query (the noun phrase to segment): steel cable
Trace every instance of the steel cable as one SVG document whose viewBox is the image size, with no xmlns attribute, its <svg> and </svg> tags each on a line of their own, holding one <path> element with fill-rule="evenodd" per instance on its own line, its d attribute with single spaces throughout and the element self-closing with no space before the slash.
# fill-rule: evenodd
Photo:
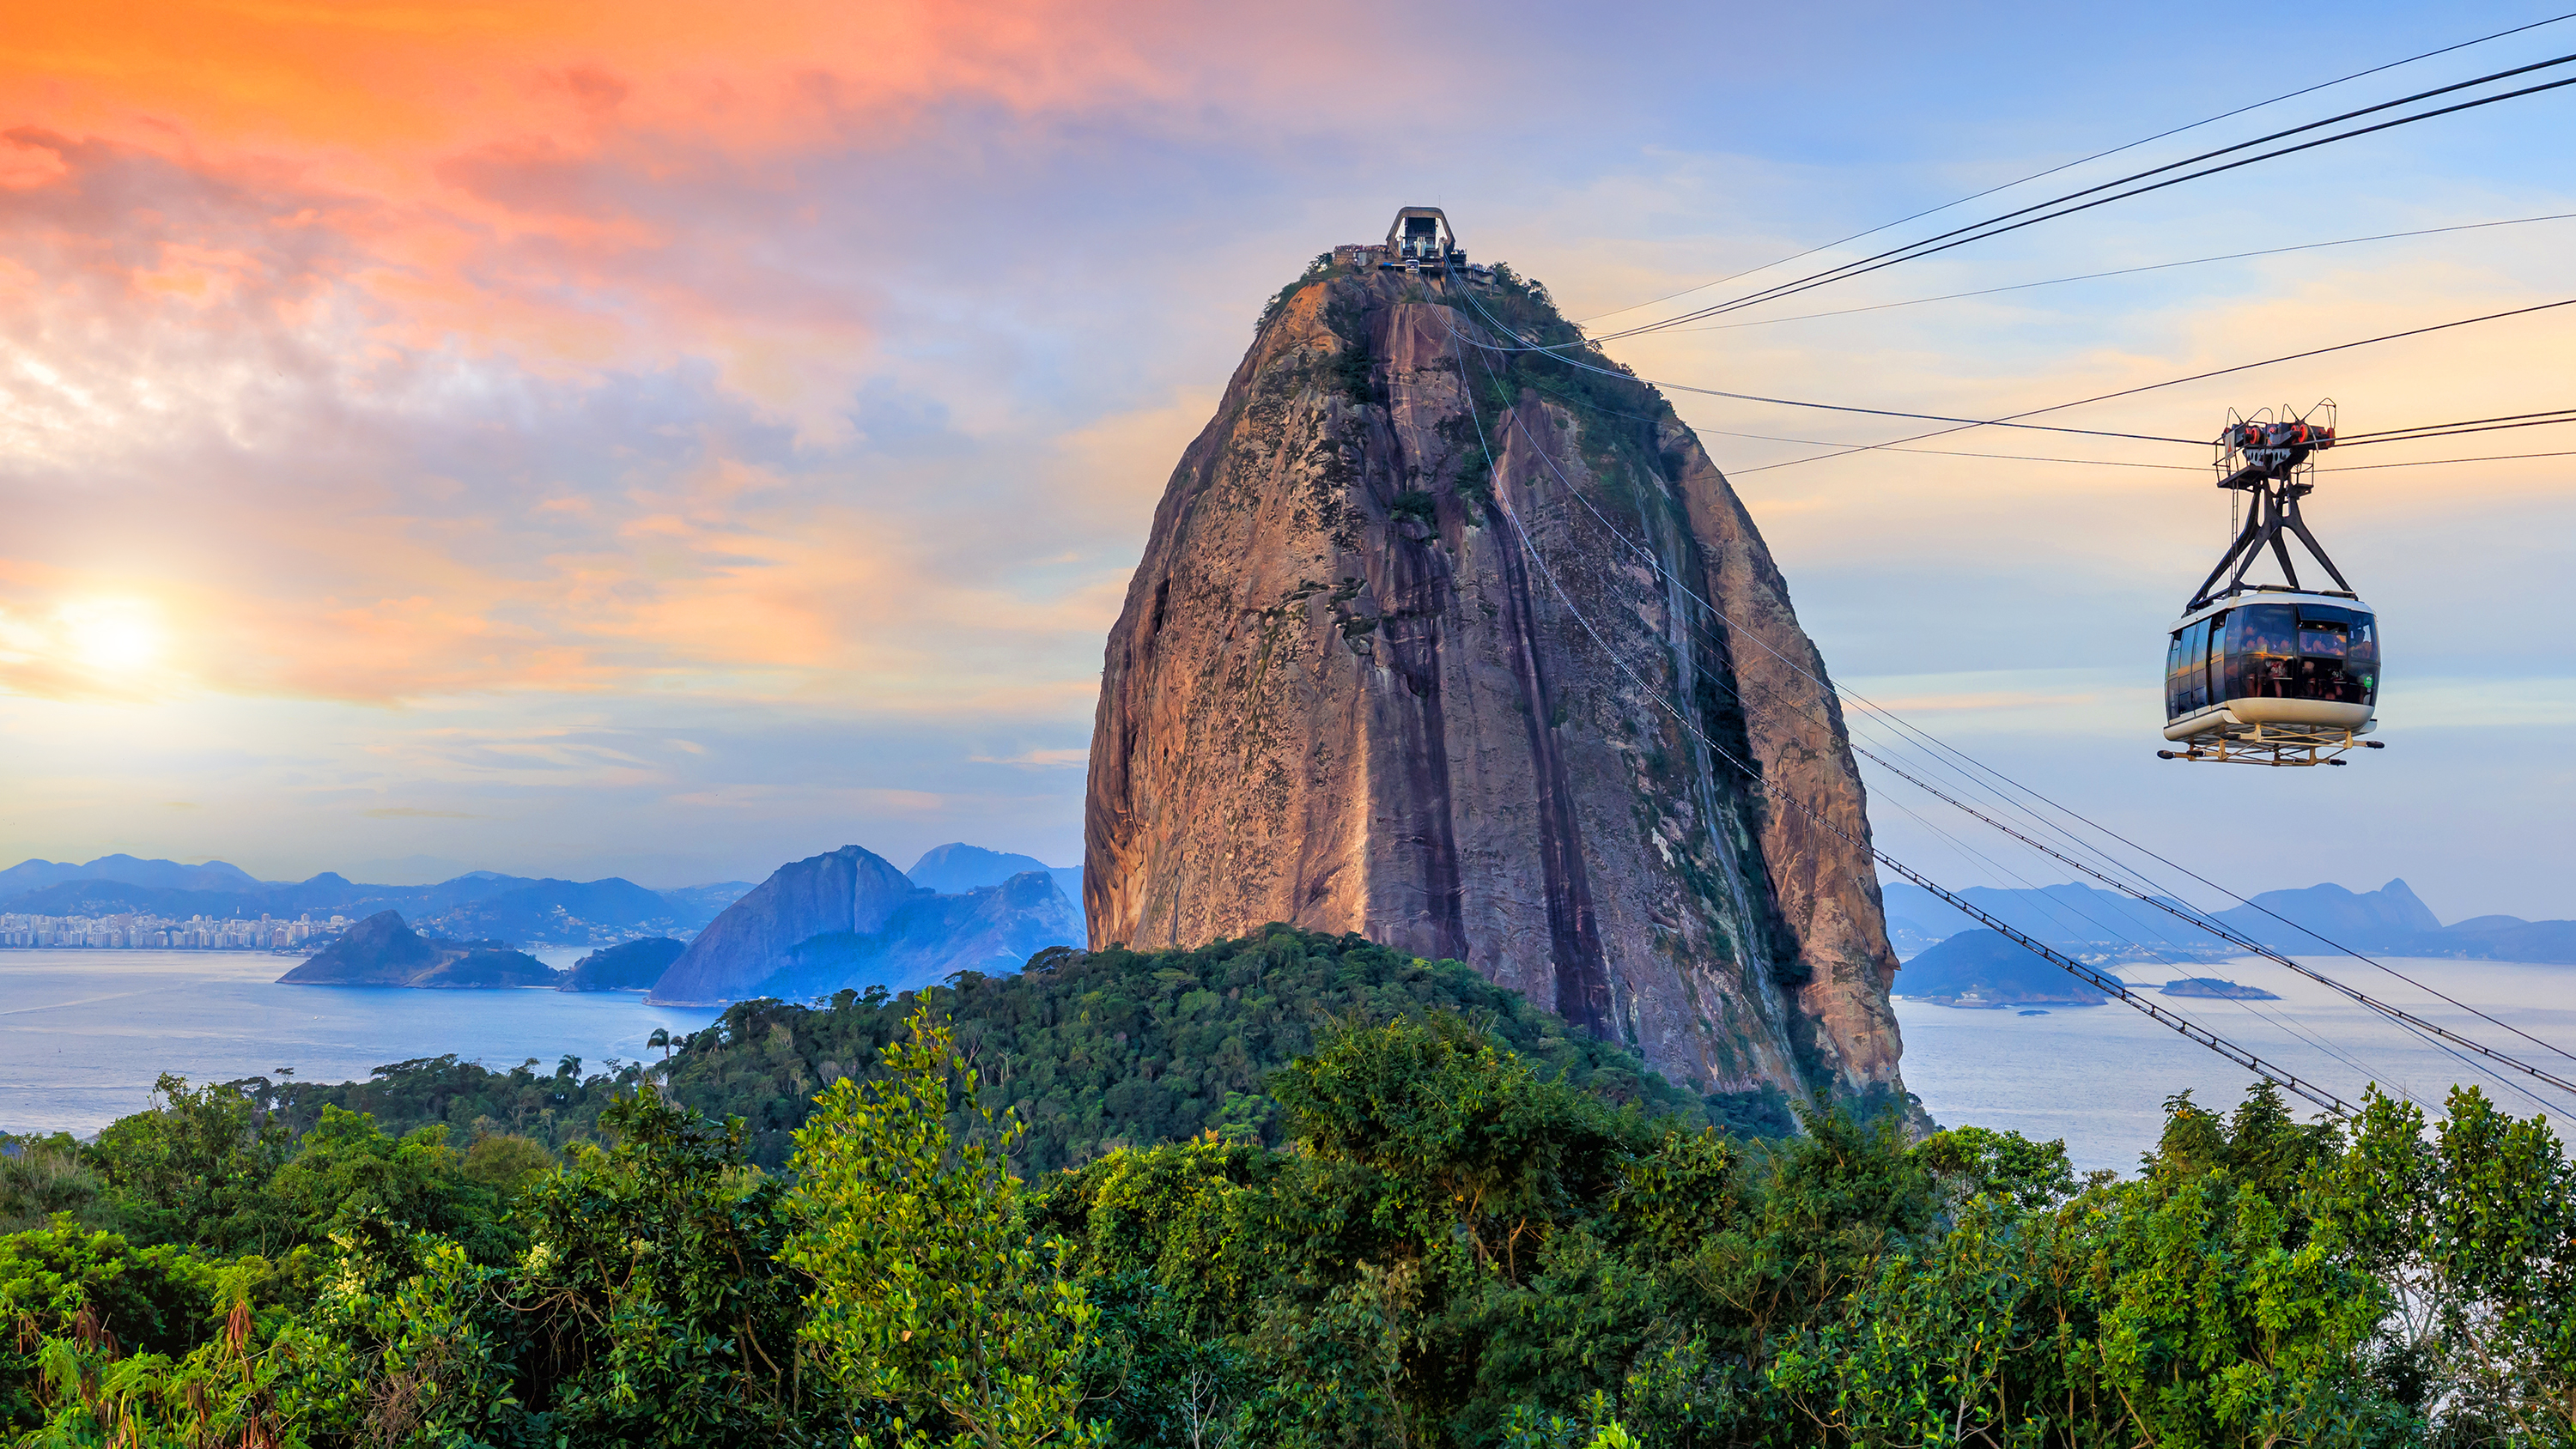
<svg viewBox="0 0 2576 1449">
<path fill-rule="evenodd" d="M 2574 11 L 2403 58 L 2234 109 L 2039 171 L 1802 251 L 1780 259 L 1644 302 L 1581 319 L 1587 322 L 1657 304 L 1790 262 L 1958 205 L 2206 125 L 2370 75 L 2574 18 Z"/>
</svg>

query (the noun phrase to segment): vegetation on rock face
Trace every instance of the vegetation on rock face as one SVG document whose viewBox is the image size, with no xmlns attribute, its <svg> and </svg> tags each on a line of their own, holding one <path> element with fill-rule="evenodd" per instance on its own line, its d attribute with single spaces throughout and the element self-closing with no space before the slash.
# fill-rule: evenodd
<svg viewBox="0 0 2576 1449">
<path fill-rule="evenodd" d="M 747 1032 L 676 1055 L 667 1070 L 554 1080 L 591 1137 L 561 1151 L 491 1130 L 460 1147 L 440 1117 L 398 1136 L 332 1101 L 265 1110 L 253 1092 L 163 1080 L 158 1105 L 81 1143 L 0 1142 L 0 1319 L 0 1442 L 34 1445 L 474 1445 L 528 1449 L 647 1444 L 1656 1446 L 2568 1445 L 2576 1442 L 2576 1175 L 2549 1127 L 2455 1091 L 2440 1121 L 2374 1092 L 2351 1125 L 2299 1124 L 2267 1087 L 2222 1116 L 2180 1096 L 2138 1177 L 2074 1176 L 2059 1145 L 1967 1127 L 1909 1144 L 1895 1121 L 1815 1115 L 1790 1139 L 1727 1135 L 1692 1101 L 1568 1041 L 1539 1013 L 1470 1001 L 1442 969 L 1285 932 L 1206 951 L 1055 959 L 1024 982 L 961 982 L 889 1022 L 887 1002 L 729 1014 Z M 1068 1169 L 1039 1164 L 1041 1090 L 1010 1085 L 1051 1040 L 1059 1074 L 1119 1045 L 1117 1081 L 1158 1082 L 1255 1029 L 1246 1015 L 1212 1045 L 1191 1036 L 1232 972 L 1256 973 L 1241 998 L 1335 1002 L 1263 1076 L 1257 1114 L 1149 1144 L 1055 1137 Z M 691 1110 L 688 1066 L 786 1064 L 822 1044 L 845 1054 L 774 1171 L 760 1165 L 760 1128 Z M 1208 1097 L 1197 1087 L 1160 1099 L 1180 1130 Z"/>
</svg>

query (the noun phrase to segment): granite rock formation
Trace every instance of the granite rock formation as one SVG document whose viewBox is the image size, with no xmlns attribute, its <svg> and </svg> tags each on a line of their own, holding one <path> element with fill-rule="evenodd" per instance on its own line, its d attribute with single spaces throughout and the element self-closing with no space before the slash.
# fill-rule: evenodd
<svg viewBox="0 0 2576 1449">
<path fill-rule="evenodd" d="M 1001 884 L 949 895 L 921 889 L 884 859 L 855 845 L 783 866 L 702 930 L 653 986 L 649 1001 L 670 1004 L 708 1004 L 766 996 L 803 997 L 878 984 L 897 990 L 934 982 L 958 970 L 1013 971 L 1038 949 L 1080 941 L 1081 919 L 1044 870 L 1016 874 Z"/>
<path fill-rule="evenodd" d="M 785 865 L 709 922 L 655 984 L 649 1000 L 665 1004 L 707 1004 L 746 998 L 785 962 L 792 949 L 809 938 L 830 933 L 875 931 L 917 887 L 890 863 L 861 847 L 853 845 Z"/>
<path fill-rule="evenodd" d="M 396 911 L 386 910 L 360 921 L 328 946 L 279 978 L 280 984 L 389 986 L 437 989 L 478 989 L 555 986 L 558 973 L 537 959 L 490 940 L 459 941 L 419 935 Z"/>
<path fill-rule="evenodd" d="M 1606 367 L 1533 287 L 1334 267 L 1315 270 L 1273 303 L 1216 413 L 1172 475 L 1107 649 L 1090 765 L 1083 892 L 1091 944 L 1161 947 L 1247 934 L 1272 921 L 1363 936 L 1426 957 L 1454 957 L 1596 1032 L 1626 1040 L 1664 1073 L 1708 1093 L 1787 1093 L 1904 1104 L 1887 942 L 1859 781 L 1823 665 L 1749 516 L 1691 433 L 1652 388 L 1528 352 L 1484 353 L 1497 321 Z M 1779 804 L 1764 784 L 1813 808 L 1830 826 Z"/>
<path fill-rule="evenodd" d="M 971 888 L 961 893 L 923 893 L 908 899 L 876 932 L 821 935 L 800 944 L 775 974 L 762 984 L 759 994 L 795 999 L 849 989 L 880 987 L 895 993 L 934 984 L 961 970 L 993 975 L 1016 972 L 1035 954 L 1049 947 L 1079 945 L 1083 926 L 1075 905 L 1059 889 L 1051 873 L 1042 869 L 1015 874 L 998 885 Z"/>
</svg>

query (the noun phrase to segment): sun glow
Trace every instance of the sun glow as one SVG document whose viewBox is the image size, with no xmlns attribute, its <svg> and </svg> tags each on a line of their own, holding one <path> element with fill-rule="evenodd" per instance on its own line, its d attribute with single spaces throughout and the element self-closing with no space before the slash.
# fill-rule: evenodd
<svg viewBox="0 0 2576 1449">
<path fill-rule="evenodd" d="M 145 669 L 159 661 L 165 640 L 156 612 L 149 604 L 128 600 L 94 600 L 65 603 L 58 611 L 62 647 L 70 659 L 91 670 L 113 674 Z"/>
</svg>

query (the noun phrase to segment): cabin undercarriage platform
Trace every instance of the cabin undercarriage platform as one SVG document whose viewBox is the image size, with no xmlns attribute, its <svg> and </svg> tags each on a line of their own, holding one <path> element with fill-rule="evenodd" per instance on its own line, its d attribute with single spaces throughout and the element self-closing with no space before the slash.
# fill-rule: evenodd
<svg viewBox="0 0 2576 1449">
<path fill-rule="evenodd" d="M 2240 729 L 2215 729 L 2178 741 L 2184 749 L 2158 751 L 2158 758 L 2167 759 L 2290 767 L 2344 764 L 2339 756 L 2353 749 L 2383 749 L 2381 742 L 2362 739 L 2350 728 L 2273 724 L 2259 724 Z"/>
</svg>

